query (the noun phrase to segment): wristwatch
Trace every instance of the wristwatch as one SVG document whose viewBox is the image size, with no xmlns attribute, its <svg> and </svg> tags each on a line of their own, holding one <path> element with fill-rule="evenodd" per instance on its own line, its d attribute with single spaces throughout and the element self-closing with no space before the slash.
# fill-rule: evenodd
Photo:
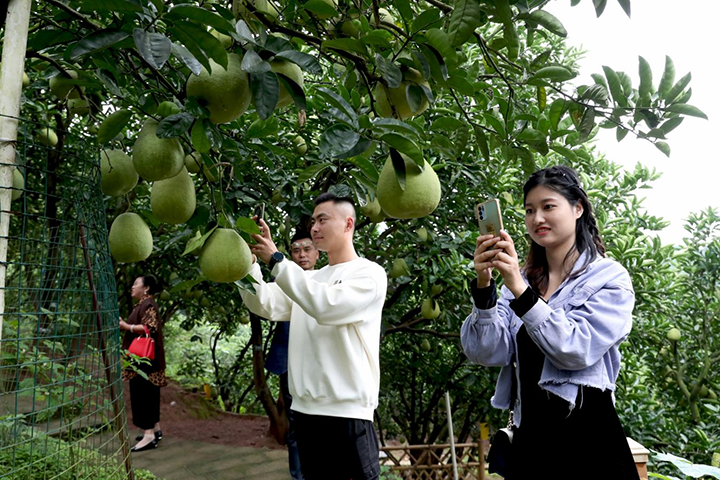
<svg viewBox="0 0 720 480">
<path fill-rule="evenodd" d="M 271 258 L 269 264 L 269 269 L 272 271 L 276 264 L 284 260 L 285 257 L 281 252 L 277 251 L 271 255 Z"/>
</svg>

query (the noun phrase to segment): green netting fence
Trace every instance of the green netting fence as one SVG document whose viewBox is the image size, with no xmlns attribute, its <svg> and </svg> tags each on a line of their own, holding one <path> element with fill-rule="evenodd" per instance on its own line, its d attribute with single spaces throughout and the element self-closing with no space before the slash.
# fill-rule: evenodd
<svg viewBox="0 0 720 480">
<path fill-rule="evenodd" d="M 61 135 L 59 144 L 52 146 L 44 137 L 52 137 L 47 126 L 19 119 L 15 167 L 2 164 L 0 168 L 16 168 L 13 196 L 9 211 L 2 212 L 3 221 L 9 221 L 8 248 L 5 287 L 0 290 L 6 308 L 0 314 L 2 323 L 0 345 L 0 479 L 99 479 L 132 478 L 121 377 L 120 337 L 118 327 L 117 290 L 108 246 L 97 147 L 77 136 Z"/>
</svg>

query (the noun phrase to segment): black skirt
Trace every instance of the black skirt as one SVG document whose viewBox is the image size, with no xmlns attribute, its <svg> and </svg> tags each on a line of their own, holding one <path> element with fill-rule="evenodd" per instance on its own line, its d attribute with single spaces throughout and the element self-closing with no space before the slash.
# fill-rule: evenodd
<svg viewBox="0 0 720 480">
<path fill-rule="evenodd" d="M 512 445 L 512 457 L 508 470 L 507 480 L 529 480 L 539 478 L 552 478 L 556 480 L 640 480 L 624 431 L 614 408 L 611 392 L 589 387 L 581 387 L 574 410 L 570 411 L 568 402 L 542 389 L 538 385 L 545 357 L 543 353 L 531 339 L 523 326 L 517 334 L 518 361 L 521 366 L 520 373 L 522 416 L 522 423 L 515 433 Z"/>
<path fill-rule="evenodd" d="M 143 430 L 149 430 L 154 428 L 155 424 L 159 422 L 160 416 L 160 387 L 137 375 L 130 380 L 129 383 L 133 424 L 137 427 Z"/>
</svg>

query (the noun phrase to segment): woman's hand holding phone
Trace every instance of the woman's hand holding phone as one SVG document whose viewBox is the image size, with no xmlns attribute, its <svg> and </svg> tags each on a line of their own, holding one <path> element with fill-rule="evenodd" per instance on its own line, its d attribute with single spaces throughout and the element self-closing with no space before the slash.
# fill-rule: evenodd
<svg viewBox="0 0 720 480">
<path fill-rule="evenodd" d="M 483 288 L 487 287 L 491 284 L 493 266 L 492 261 L 499 252 L 496 248 L 493 248 L 501 239 L 492 235 L 482 235 L 477 237 L 476 248 L 474 254 L 474 267 L 478 276 L 478 287 Z"/>
<path fill-rule="evenodd" d="M 497 269 L 503 277 L 505 286 L 518 298 L 526 290 L 527 285 L 520 272 L 519 261 L 513 240 L 507 232 L 502 230 L 495 244 L 496 254 L 490 262 L 491 266 Z"/>
</svg>

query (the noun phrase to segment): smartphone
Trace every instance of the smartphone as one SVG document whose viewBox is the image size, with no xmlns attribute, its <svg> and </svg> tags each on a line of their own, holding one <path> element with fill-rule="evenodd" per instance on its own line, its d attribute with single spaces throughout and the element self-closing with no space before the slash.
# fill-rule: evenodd
<svg viewBox="0 0 720 480">
<path fill-rule="evenodd" d="M 499 236 L 503 226 L 500 210 L 499 199 L 492 199 L 476 205 L 476 214 L 478 221 L 480 232 L 482 235 L 486 235 L 490 234 L 495 236 Z"/>
<path fill-rule="evenodd" d="M 257 217 L 256 219 L 256 223 L 260 224 L 259 223 L 261 219 L 264 219 L 265 205 L 264 203 L 259 203 L 256 207 L 253 215 Z"/>
</svg>

